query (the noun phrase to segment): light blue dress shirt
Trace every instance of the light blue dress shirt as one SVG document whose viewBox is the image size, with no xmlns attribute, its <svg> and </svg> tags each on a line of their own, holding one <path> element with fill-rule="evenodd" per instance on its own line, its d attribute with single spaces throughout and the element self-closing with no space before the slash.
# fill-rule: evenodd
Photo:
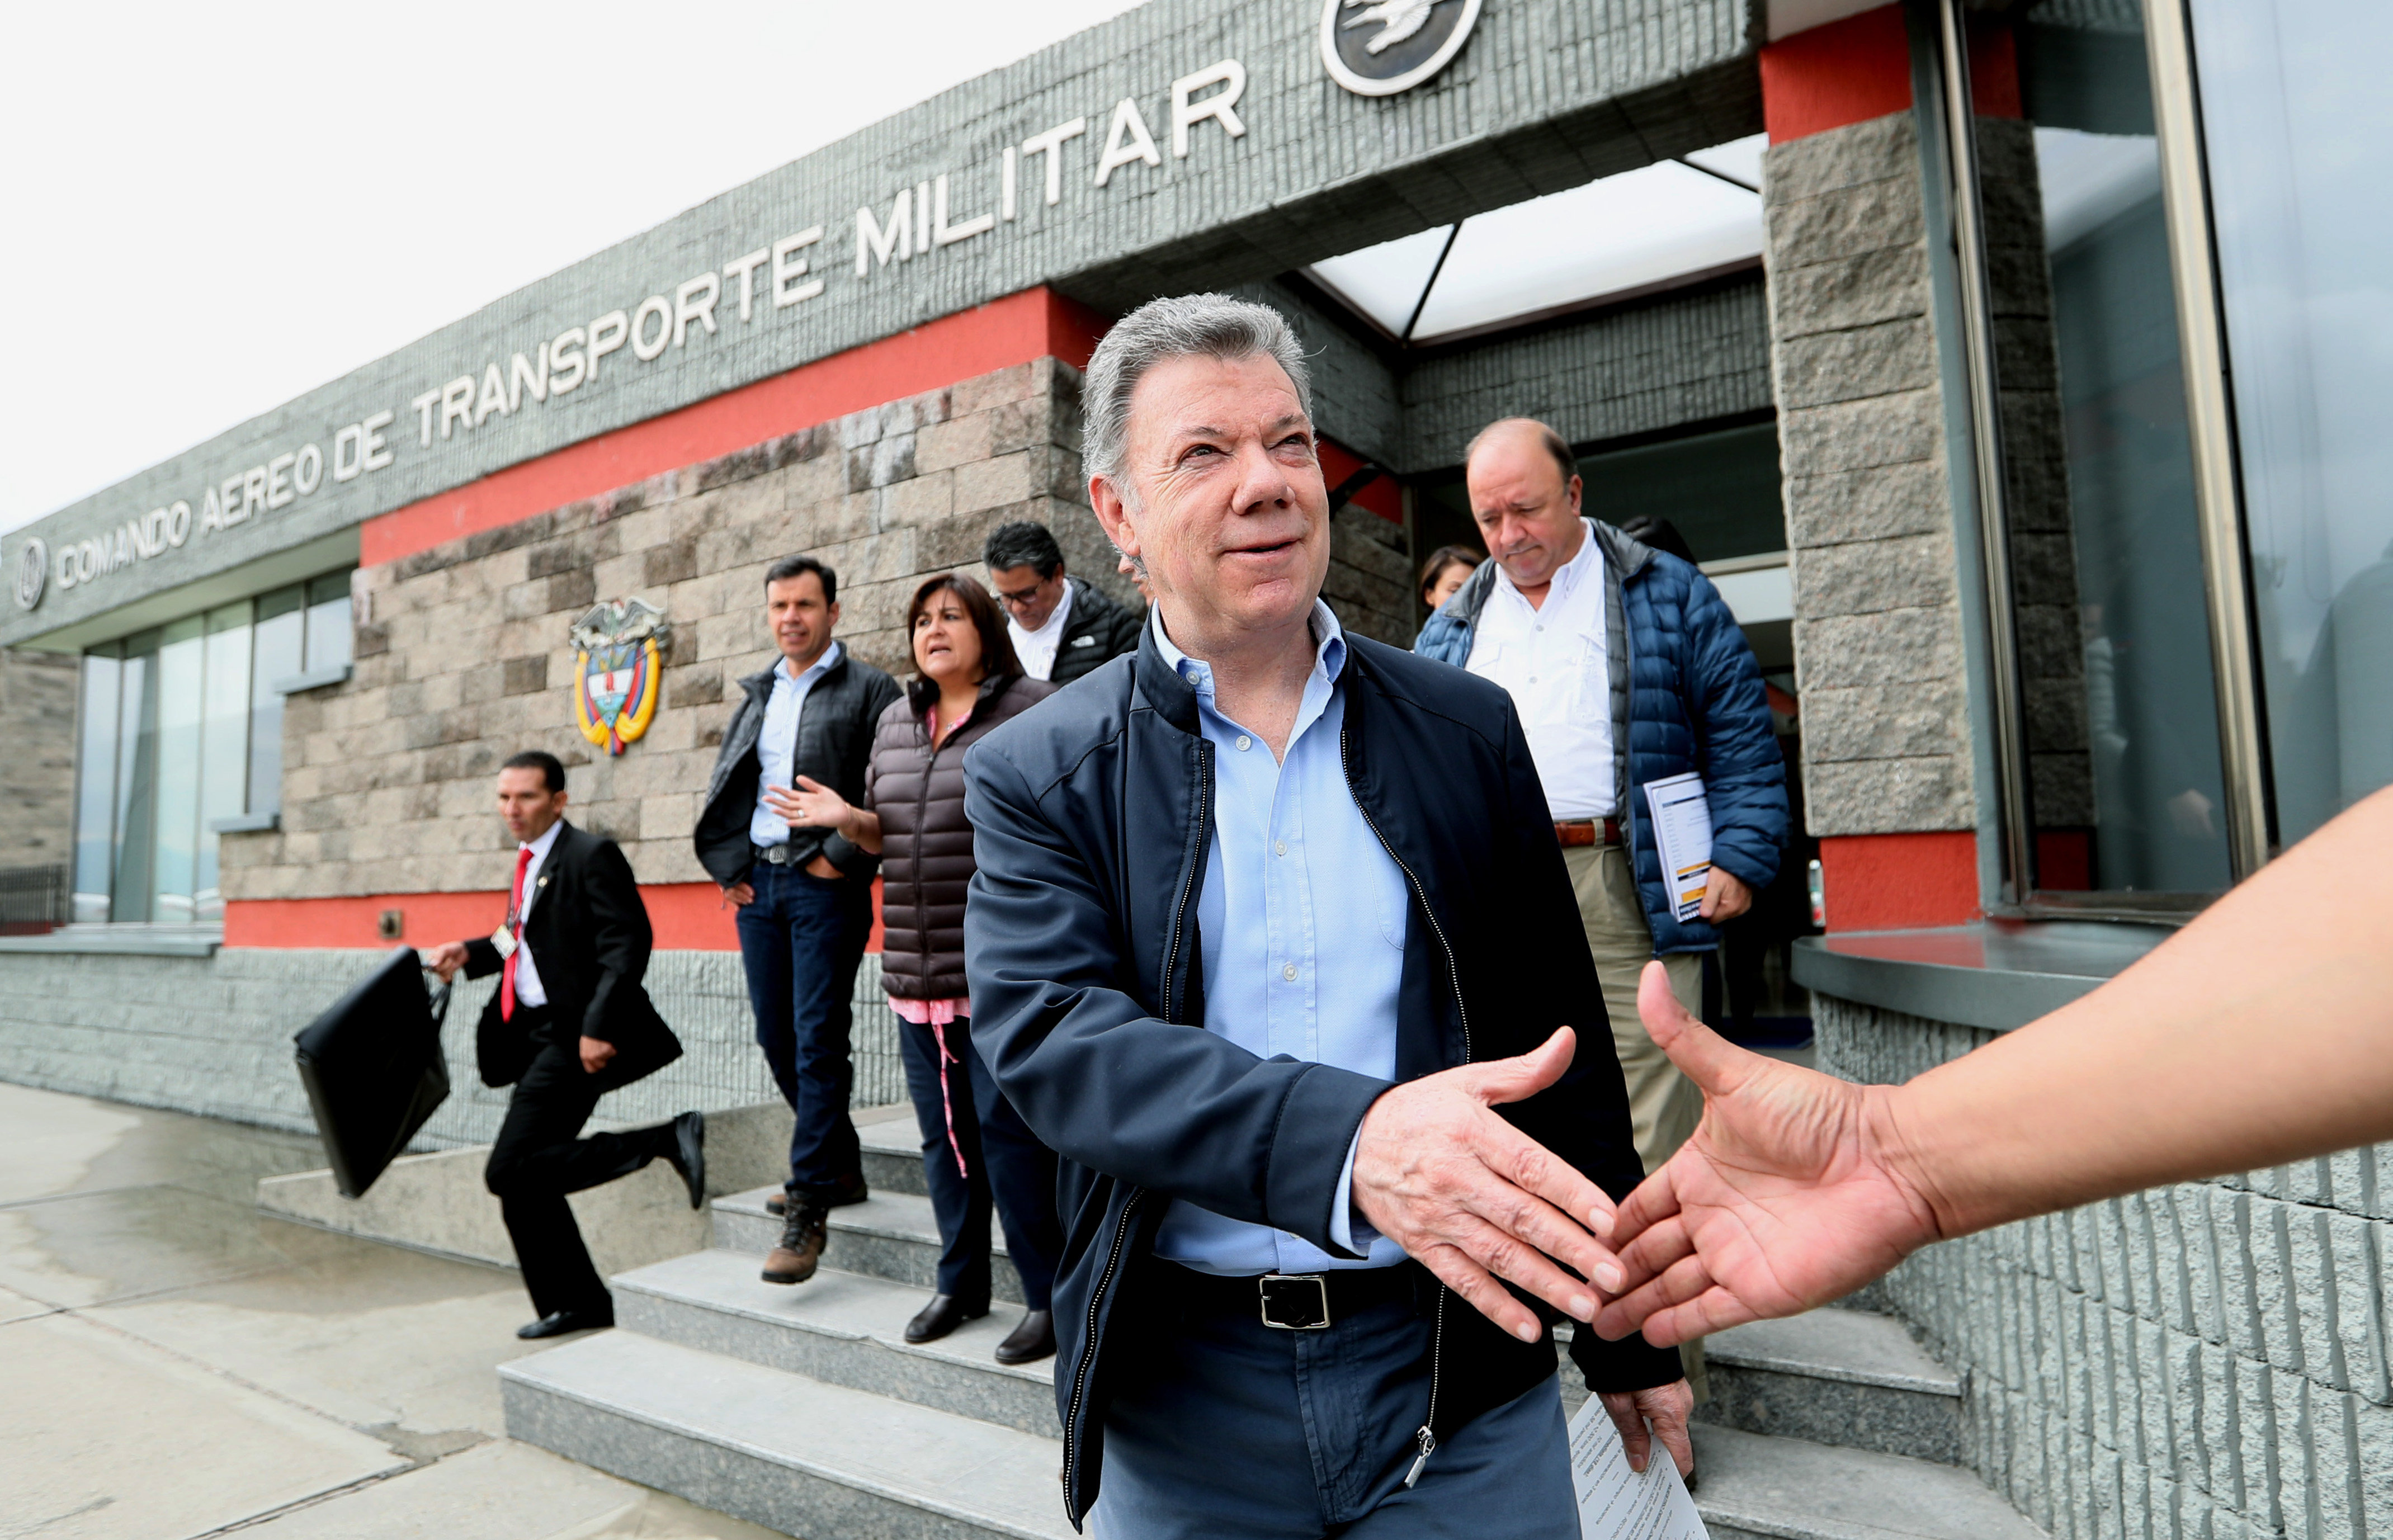
<svg viewBox="0 0 2393 1540">
<path fill-rule="evenodd" d="M 760 767 L 756 806 L 751 823 L 752 843 L 759 848 L 788 843 L 791 832 L 787 822 L 764 801 L 765 789 L 793 787 L 795 744 L 805 699 L 815 684 L 843 657 L 843 645 L 834 640 L 819 658 L 801 674 L 792 679 L 787 657 L 775 665 L 773 684 L 756 746 Z"/>
<path fill-rule="evenodd" d="M 1214 829 L 1197 904 L 1205 994 L 1204 1027 L 1263 1058 L 1285 1055 L 1392 1080 L 1395 1077 L 1397 1008 L 1410 907 L 1406 879 L 1356 806 L 1343 771 L 1340 743 L 1344 701 L 1333 687 L 1348 656 L 1340 629 L 1329 607 L 1316 600 L 1312 623 L 1317 648 L 1284 761 L 1276 763 L 1267 743 L 1217 711 L 1211 667 L 1181 652 L 1165 635 L 1158 608 L 1152 622 L 1158 649 L 1198 696 L 1201 735 L 1213 746 Z M 1170 1204 L 1158 1233 L 1156 1255 L 1202 1272 L 1236 1276 L 1392 1265 L 1403 1259 L 1403 1250 L 1351 1212 L 1353 1150 L 1351 1144 L 1334 1200 L 1331 1238 L 1365 1259 L 1341 1259 L 1288 1233 L 1221 1216 L 1182 1199 Z"/>
</svg>

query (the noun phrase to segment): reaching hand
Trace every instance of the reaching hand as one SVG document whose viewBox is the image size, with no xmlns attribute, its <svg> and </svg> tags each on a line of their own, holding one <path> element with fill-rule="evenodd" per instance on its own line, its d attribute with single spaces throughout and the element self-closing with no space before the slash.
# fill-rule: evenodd
<svg viewBox="0 0 2393 1540">
<path fill-rule="evenodd" d="M 812 827 L 843 829 L 854 810 L 839 793 L 807 777 L 799 776 L 793 789 L 767 787 L 764 794 L 768 805 L 792 828 Z"/>
<path fill-rule="evenodd" d="M 1614 1238 L 1627 1278 L 1595 1323 L 1599 1335 L 1615 1340 L 1641 1327 L 1654 1345 L 1667 1346 L 1755 1319 L 1790 1315 L 1850 1293 L 1941 1234 L 1929 1201 L 1902 1168 L 1905 1158 L 1889 1101 L 1892 1088 L 1856 1085 L 1746 1051 L 1721 1039 L 1679 1006 L 1660 963 L 1652 963 L 1641 981 L 1640 1013 L 1654 1040 L 1705 1093 L 1705 1116 L 1694 1136 L 1621 1206 Z"/>
<path fill-rule="evenodd" d="M 1593 1320 L 1598 1296 L 1581 1278 L 1616 1278 L 1618 1263 L 1595 1236 L 1609 1233 L 1615 1206 L 1602 1189 L 1489 1110 L 1495 1105 L 1523 1100 L 1555 1082 L 1572 1062 L 1576 1035 L 1563 1027 L 1531 1054 L 1447 1070 L 1396 1086 L 1379 1097 L 1361 1123 L 1352 1181 L 1352 1202 L 1366 1220 L 1498 1325 L 1527 1341 L 1546 1330 L 1534 1312 L 1497 1283 L 1497 1276 L 1518 1284 L 1580 1321 Z M 1557 1259 L 1581 1274 L 1571 1278 L 1549 1258 Z"/>
</svg>

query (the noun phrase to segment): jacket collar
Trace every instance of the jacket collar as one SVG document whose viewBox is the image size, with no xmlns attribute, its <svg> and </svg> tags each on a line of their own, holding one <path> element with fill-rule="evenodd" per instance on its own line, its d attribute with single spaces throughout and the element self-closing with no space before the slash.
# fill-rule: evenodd
<svg viewBox="0 0 2393 1540">
<path fill-rule="evenodd" d="M 1134 677 L 1137 693 L 1163 719 L 1184 733 L 1194 736 L 1201 732 L 1197 696 L 1193 686 L 1178 673 L 1159 646 L 1155 624 L 1142 627 Z"/>
<path fill-rule="evenodd" d="M 1624 582 L 1641 575 L 1654 555 L 1652 549 L 1602 520 L 1589 518 L 1590 536 L 1614 580 Z M 1498 580 L 1499 567 L 1492 558 L 1482 562 L 1440 613 L 1449 612 L 1465 626 L 1474 625 Z"/>
<path fill-rule="evenodd" d="M 774 662 L 759 672 L 741 677 L 739 682 L 744 693 L 761 701 L 768 698 L 776 677 L 779 674 L 783 659 L 777 658 Z M 842 643 L 837 658 L 825 669 L 818 681 L 818 685 L 827 685 L 833 684 L 846 669 L 851 652 Z"/>
</svg>

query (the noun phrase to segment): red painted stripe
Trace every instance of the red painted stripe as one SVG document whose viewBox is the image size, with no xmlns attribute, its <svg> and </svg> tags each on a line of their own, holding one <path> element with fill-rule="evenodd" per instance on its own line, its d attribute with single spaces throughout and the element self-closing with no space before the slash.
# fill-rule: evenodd
<svg viewBox="0 0 2393 1540">
<path fill-rule="evenodd" d="M 1913 104 L 1908 38 L 1901 6 L 1886 6 L 1795 34 L 1764 47 L 1759 59 L 1766 127 L 1773 144 L 1909 110 Z M 1976 18 L 1969 22 L 1972 100 L 1979 115 L 2016 119 L 2024 116 L 2015 34 L 2000 19 Z"/>
<path fill-rule="evenodd" d="M 1902 7 L 1890 5 L 1788 36 L 1761 49 L 1759 61 L 1765 124 L 1772 143 L 1776 144 L 1908 110 L 1912 104 L 1909 46 Z"/>
<path fill-rule="evenodd" d="M 1980 915 L 1976 836 L 1963 830 L 1822 838 L 1820 855 L 1827 929 L 1832 932 L 1889 930 L 1967 923 Z"/>
<path fill-rule="evenodd" d="M 1110 322 L 1095 312 L 1042 286 L 860 346 L 518 464 L 370 520 L 360 529 L 360 565 L 375 566 L 687 465 L 698 463 L 842 415 L 1053 355 L 1080 368 Z"/>
<path fill-rule="evenodd" d="M 378 918 L 386 909 L 401 911 L 401 941 L 423 947 L 488 934 L 504 920 L 505 889 L 471 893 L 425 893 L 349 897 L 230 901 L 225 907 L 225 945 L 229 947 L 282 948 L 376 948 L 392 945 L 377 933 Z M 713 882 L 641 884 L 658 950 L 738 950 L 734 915 Z M 873 883 L 873 924 L 867 949 L 878 953 L 883 944 L 881 882 Z"/>
</svg>

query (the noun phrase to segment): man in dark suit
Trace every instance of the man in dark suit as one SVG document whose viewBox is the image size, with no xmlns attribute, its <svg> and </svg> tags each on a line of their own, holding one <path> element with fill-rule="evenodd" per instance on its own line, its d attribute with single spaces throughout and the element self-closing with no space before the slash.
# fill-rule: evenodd
<svg viewBox="0 0 2393 1540">
<path fill-rule="evenodd" d="M 486 1169 L 486 1184 L 497 1197 L 539 1319 L 517 1331 L 528 1340 L 613 1325 L 612 1301 L 582 1242 L 566 1195 L 628 1175 L 661 1156 L 684 1177 L 693 1209 L 704 1197 L 703 1117 L 694 1111 L 648 1129 L 577 1137 L 601 1097 L 679 1058 L 681 1047 L 641 985 L 652 945 L 651 928 L 630 866 L 615 842 L 566 823 L 566 773 L 557 758 L 535 750 L 507 759 L 498 777 L 499 812 L 518 845 L 506 920 L 491 936 L 448 944 L 425 954 L 425 963 L 447 981 L 462 969 L 470 977 L 503 974 L 477 1026 L 477 1057 L 485 1083 L 516 1086 Z"/>
</svg>

